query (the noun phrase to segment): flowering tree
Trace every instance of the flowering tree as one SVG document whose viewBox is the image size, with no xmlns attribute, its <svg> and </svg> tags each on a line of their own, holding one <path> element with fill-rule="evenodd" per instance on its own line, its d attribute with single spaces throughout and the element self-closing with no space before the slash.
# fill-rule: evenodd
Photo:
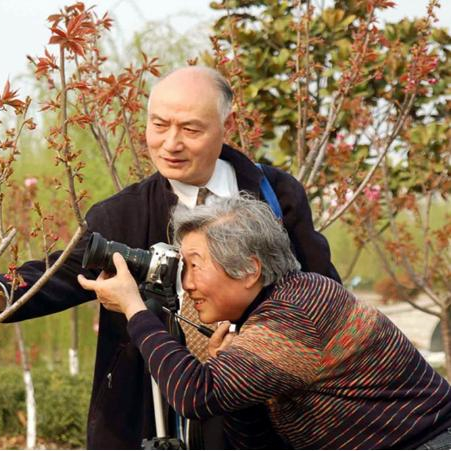
<svg viewBox="0 0 451 451">
<path fill-rule="evenodd" d="M 46 133 L 46 140 L 55 157 L 54 176 L 39 181 L 34 177 L 27 178 L 23 184 L 14 180 L 15 164 L 21 153 L 20 142 L 23 134 L 36 128 L 35 121 L 28 115 L 31 99 L 21 99 L 7 81 L 0 98 L 0 111 L 6 115 L 0 139 L 0 256 L 9 249 L 11 257 L 7 277 L 11 282 L 11 292 L 7 296 L 6 308 L 0 315 L 0 321 L 7 318 L 31 298 L 46 282 L 64 262 L 86 228 L 83 211 L 89 193 L 83 187 L 84 169 L 93 152 L 79 146 L 89 138 L 103 162 L 114 187 L 118 191 L 131 180 L 140 179 L 150 172 L 145 143 L 144 128 L 146 97 L 145 74 L 159 75 L 156 58 L 150 59 L 144 54 L 140 66 L 131 65 L 118 74 L 108 73 L 106 67 L 107 57 L 102 54 L 100 44 L 101 36 L 111 28 L 112 21 L 107 14 L 99 18 L 92 8 L 87 9 L 83 3 L 78 2 L 49 17 L 51 34 L 49 45 L 57 49 L 56 55 L 46 48 L 42 57 L 28 57 L 35 68 L 35 77 L 45 84 L 46 94 L 40 110 L 45 117 L 40 123 L 49 124 Z M 27 389 L 28 447 L 33 449 L 36 437 L 33 389 L 29 363 L 21 330 L 16 327 Z M 25 284 L 17 270 L 19 260 L 44 257 L 47 269 L 39 281 L 17 300 L 15 294 L 16 288 Z M 77 315 L 75 309 L 72 318 L 73 338 L 70 352 L 71 374 L 77 373 Z M 51 202 L 52 211 L 38 201 L 38 185 L 47 185 L 46 190 L 56 193 Z M 76 230 L 71 239 L 67 231 L 76 225 Z M 64 251 L 51 254 L 63 242 Z M 35 241 L 40 242 L 36 250 Z"/>
<path fill-rule="evenodd" d="M 435 231 L 428 217 L 433 203 L 446 198 L 449 182 L 448 104 L 445 96 L 449 80 L 448 48 L 451 39 L 445 30 L 433 28 L 438 1 L 431 0 L 423 19 L 413 22 L 407 20 L 381 27 L 377 19 L 378 12 L 394 6 L 393 2 L 385 0 L 335 1 L 334 7 L 317 11 L 309 0 L 280 2 L 276 1 L 223 0 L 212 5 L 226 14 L 216 22 L 213 40 L 214 54 L 207 59 L 228 77 L 236 93 L 235 105 L 236 119 L 229 138 L 257 160 L 268 160 L 292 172 L 306 188 L 312 203 L 317 227 L 323 231 L 339 218 L 349 226 L 357 244 L 357 255 L 351 259 L 349 275 L 363 248 L 369 244 L 373 246 L 402 298 L 416 305 L 410 295 L 412 288 L 427 295 L 439 309 L 423 309 L 442 318 L 448 377 L 451 378 L 451 353 L 449 279 L 449 255 L 442 251 L 449 248 L 449 217 Z M 416 215 L 416 221 L 406 221 L 405 211 Z"/>
<path fill-rule="evenodd" d="M 150 60 L 142 54 L 142 63 L 139 67 L 129 66 L 119 75 L 105 73 L 104 66 L 107 59 L 101 52 L 99 41 L 101 34 L 111 27 L 112 22 L 106 13 L 100 20 L 92 9 L 86 9 L 83 3 L 79 2 L 49 17 L 52 33 L 49 43 L 58 46 L 58 57 L 45 50 L 44 56 L 36 58 L 28 57 L 35 66 L 36 78 L 45 80 L 48 91 L 47 99 L 42 105 L 41 111 L 50 116 L 52 123 L 46 138 L 49 146 L 55 153 L 55 165 L 63 168 L 65 177 L 67 200 L 78 228 L 73 238 L 57 263 L 60 265 L 84 230 L 85 225 L 81 209 L 88 192 L 82 189 L 83 173 L 86 162 L 83 157 L 89 156 L 88 150 L 77 148 L 76 133 L 87 129 L 94 140 L 117 191 L 124 186 L 123 176 L 128 181 L 141 178 L 150 172 L 146 149 L 143 124 L 146 92 L 144 75 L 148 72 L 154 75 L 159 75 L 156 57 Z M 24 101 L 18 99 L 16 91 L 11 91 L 8 82 L 0 102 L 0 107 L 12 107 L 17 115 L 23 118 L 20 127 L 5 131 L 6 138 L 2 143 L 2 148 L 9 151 L 9 157 L 3 161 L 1 168 L 3 175 L 0 181 L 5 187 L 13 171 L 13 164 L 19 153 L 18 140 L 25 127 L 34 128 L 36 124 L 26 115 L 31 99 Z M 54 245 L 45 229 L 46 221 L 55 222 L 55 216 L 45 216 L 36 202 L 34 208 L 41 221 L 41 227 L 35 230 L 32 235 L 42 232 L 44 243 L 44 254 L 48 256 Z M 27 292 L 23 299 L 17 300 L 0 316 L 3 320 L 30 298 L 54 272 L 58 266 L 49 263 L 48 272 L 40 283 Z M 2 242 L 1 251 L 6 250 L 16 232 L 16 228 L 1 225 L 0 230 Z M 129 168 L 128 173 L 121 177 L 118 164 L 122 157 L 121 165 Z M 21 283 L 12 265 L 10 278 L 16 283 Z M 54 188 L 62 188 L 62 178 L 54 180 Z M 56 241 L 57 235 L 51 238 Z"/>
</svg>

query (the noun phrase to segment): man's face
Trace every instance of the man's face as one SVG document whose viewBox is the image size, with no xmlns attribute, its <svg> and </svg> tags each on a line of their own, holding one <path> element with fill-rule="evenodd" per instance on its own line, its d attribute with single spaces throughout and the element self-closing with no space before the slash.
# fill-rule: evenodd
<svg viewBox="0 0 451 451">
<path fill-rule="evenodd" d="M 210 80 L 203 81 L 179 76 L 166 79 L 154 88 L 151 96 L 146 135 L 149 152 L 152 160 L 158 170 L 164 177 L 197 186 L 205 185 L 209 180 L 214 170 L 215 164 L 221 151 L 224 135 L 223 126 L 218 109 L 218 98 L 219 94 Z"/>
<path fill-rule="evenodd" d="M 181 253 L 184 259 L 183 288 L 189 295 L 202 322 L 207 323 L 226 320 L 234 321 L 238 320 L 255 297 L 259 290 L 253 286 L 250 290 L 248 278 L 240 279 L 234 279 L 227 275 L 221 266 L 214 261 L 209 252 L 207 240 L 204 233 L 198 232 L 190 232 L 183 239 L 181 245 Z"/>
</svg>

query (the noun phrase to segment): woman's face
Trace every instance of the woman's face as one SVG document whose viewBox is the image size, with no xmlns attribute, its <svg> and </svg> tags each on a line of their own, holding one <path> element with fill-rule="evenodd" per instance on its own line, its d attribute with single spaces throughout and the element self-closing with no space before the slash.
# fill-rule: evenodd
<svg viewBox="0 0 451 451">
<path fill-rule="evenodd" d="M 260 278 L 260 266 L 256 260 L 256 274 L 249 275 L 242 279 L 234 279 L 227 275 L 223 268 L 213 260 L 209 252 L 207 240 L 203 232 L 190 232 L 183 239 L 181 245 L 181 251 L 184 261 L 183 288 L 189 295 L 202 322 L 207 323 L 226 320 L 235 321 L 239 319 L 249 305 L 255 298 L 261 289 Z"/>
</svg>

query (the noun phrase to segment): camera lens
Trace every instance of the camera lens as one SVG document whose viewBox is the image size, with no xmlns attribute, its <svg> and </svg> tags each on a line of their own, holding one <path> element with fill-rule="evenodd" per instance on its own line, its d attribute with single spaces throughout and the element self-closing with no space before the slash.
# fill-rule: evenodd
<svg viewBox="0 0 451 451">
<path fill-rule="evenodd" d="M 143 282 L 146 278 L 150 263 L 151 257 L 151 252 L 140 249 L 132 249 L 124 244 L 112 241 L 108 241 L 102 237 L 99 233 L 94 232 L 91 236 L 90 240 L 84 254 L 82 264 L 83 268 L 92 269 L 101 269 L 110 274 L 115 274 L 116 272 L 112 257 L 115 252 L 120 253 L 124 258 L 131 273 L 138 282 Z"/>
</svg>

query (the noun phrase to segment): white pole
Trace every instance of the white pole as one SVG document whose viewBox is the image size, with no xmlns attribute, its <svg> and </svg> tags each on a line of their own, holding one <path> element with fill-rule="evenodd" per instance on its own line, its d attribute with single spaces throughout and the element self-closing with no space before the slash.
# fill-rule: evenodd
<svg viewBox="0 0 451 451">
<path fill-rule="evenodd" d="M 27 425 L 27 432 L 26 443 L 27 449 L 34 449 L 36 446 L 36 408 L 34 390 L 30 368 L 26 349 L 22 332 L 19 324 L 15 324 L 15 328 L 16 334 L 22 366 L 26 398 Z"/>
<path fill-rule="evenodd" d="M 24 382 L 26 389 L 26 400 L 27 422 L 27 437 L 26 439 L 27 449 L 34 449 L 36 445 L 36 407 L 35 402 L 34 389 L 32 381 L 31 374 L 29 370 L 25 370 L 23 374 Z"/>
<path fill-rule="evenodd" d="M 156 434 L 157 438 L 162 438 L 166 437 L 166 430 L 164 418 L 164 413 L 163 406 L 162 395 L 156 382 L 152 376 L 152 391 L 154 407 L 154 412 L 156 428 Z"/>
<path fill-rule="evenodd" d="M 74 376 L 79 374 L 79 364 L 78 353 L 76 349 L 69 348 L 69 366 L 70 376 Z"/>
</svg>

